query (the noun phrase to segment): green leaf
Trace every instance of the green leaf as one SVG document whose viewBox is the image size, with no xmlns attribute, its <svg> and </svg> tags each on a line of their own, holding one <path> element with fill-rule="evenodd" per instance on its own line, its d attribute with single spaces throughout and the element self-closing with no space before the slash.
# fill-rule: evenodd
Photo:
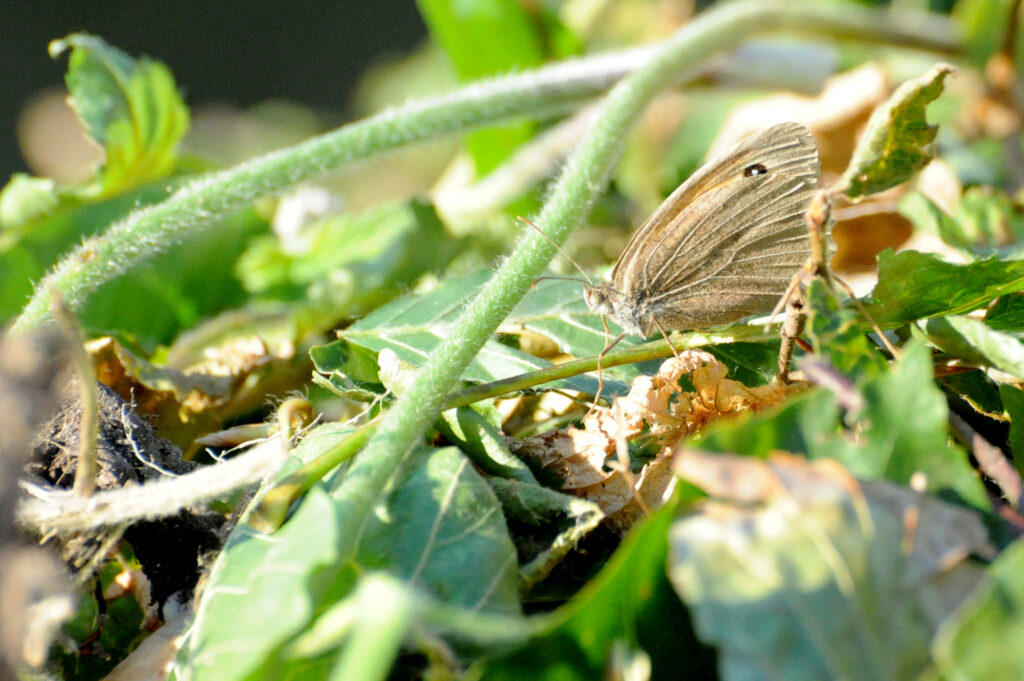
<svg viewBox="0 0 1024 681">
<path fill-rule="evenodd" d="M 855 200 L 884 190 L 906 181 L 934 156 L 930 147 L 935 138 L 937 127 L 928 125 L 925 114 L 927 105 L 941 94 L 945 77 L 955 70 L 947 64 L 937 64 L 925 74 L 902 84 L 887 101 L 873 113 L 846 170 L 837 183 L 837 190 Z"/>
<path fill-rule="evenodd" d="M 991 379 L 984 370 L 973 370 L 960 373 L 955 373 L 941 377 L 938 382 L 948 390 L 958 394 L 972 405 L 976 410 L 990 414 L 1000 414 L 1004 409 L 1003 401 L 1000 397 L 1000 385 Z"/>
<path fill-rule="evenodd" d="M 666 533 L 677 512 L 682 496 L 678 491 L 673 500 L 633 530 L 604 567 L 569 603 L 550 615 L 538 633 L 520 648 L 490 660 L 479 661 L 470 672 L 475 677 L 494 681 L 535 679 L 577 679 L 616 678 L 612 672 L 623 672 L 616 665 L 615 649 L 621 647 L 649 656 L 653 679 L 714 679 L 714 654 L 695 640 L 689 617 L 668 581 L 665 570 L 667 549 Z"/>
<path fill-rule="evenodd" d="M 95 204 L 76 204 L 41 213 L 24 222 L 5 224 L 0 232 L 0 320 L 9 319 L 24 306 L 33 290 L 33 281 L 38 281 L 63 253 L 86 237 L 102 231 L 137 205 L 146 205 L 166 196 L 164 189 L 149 188 Z M 4 190 L 5 200 L 9 191 L 19 192 L 17 180 L 12 180 Z M 39 185 L 33 180 L 27 180 L 29 188 Z"/>
<path fill-rule="evenodd" d="M 274 655 L 278 648 L 305 627 L 327 594 L 322 576 L 338 573 L 343 551 L 340 523 L 330 497 L 317 485 L 306 496 L 293 517 L 273 536 L 264 535 L 243 524 L 236 526 L 211 572 L 208 583 L 198 604 L 190 635 L 177 660 L 179 681 L 213 679 L 275 679 Z"/>
<path fill-rule="evenodd" d="M 901 361 L 888 372 L 865 386 L 864 395 L 868 405 L 859 421 L 862 435 L 867 446 L 859 448 L 853 460 L 843 461 L 856 476 L 873 479 L 883 478 L 909 486 L 915 473 L 922 472 L 926 477 L 926 489 L 936 491 L 953 491 L 965 503 L 986 510 L 990 505 L 981 482 L 969 463 L 965 453 L 948 442 L 948 410 L 944 396 L 934 383 L 930 353 L 923 344 L 908 345 Z M 907 418 L 907 405 L 913 405 L 913 418 Z"/>
<path fill-rule="evenodd" d="M 1014 336 L 994 330 L 981 321 L 969 317 L 957 316 L 947 316 L 927 320 L 919 324 L 931 342 L 943 351 L 972 363 L 996 368 L 1018 379 L 1024 379 L 1024 344 Z"/>
<path fill-rule="evenodd" d="M 898 205 L 898 213 L 911 222 L 915 229 L 937 236 L 945 243 L 960 249 L 969 249 L 972 242 L 971 238 L 956 220 L 940 208 L 926 196 L 918 191 L 911 191 L 901 198 Z"/>
<path fill-rule="evenodd" d="M 557 279 L 540 279 L 507 318 L 500 330 L 507 333 L 516 333 L 523 329 L 541 334 L 557 344 L 560 352 L 578 357 L 598 355 L 623 330 L 611 320 L 606 320 L 610 332 L 606 333 L 601 318 L 587 307 L 581 291 L 581 283 Z M 749 385 L 763 384 L 774 378 L 778 353 L 777 343 L 723 343 L 706 349 L 725 362 L 730 370 L 730 376 Z M 653 373 L 657 368 L 657 364 L 648 371 L 646 365 L 630 364 L 603 370 L 606 382 L 609 376 L 625 383 L 644 373 Z M 645 339 L 626 334 L 615 347 L 622 348 L 643 343 Z M 606 386 L 611 388 L 609 395 L 619 391 L 618 385 Z"/>
<path fill-rule="evenodd" d="M 474 611 L 510 615 L 520 613 L 516 551 L 509 536 L 497 498 L 466 457 L 453 447 L 424 452 L 407 462 L 392 480 L 390 493 L 375 503 L 375 513 L 362 534 L 353 560 L 361 570 L 385 570 L 450 605 Z"/>
<path fill-rule="evenodd" d="M 237 263 L 238 276 L 249 291 L 262 297 L 295 302 L 306 327 L 318 330 L 332 326 L 340 320 L 356 318 L 392 299 L 426 273 L 441 270 L 449 261 L 455 250 L 432 206 L 418 200 L 379 205 L 357 215 L 344 214 L 331 216 L 310 225 L 286 244 L 278 236 L 268 236 L 253 243 Z"/>
<path fill-rule="evenodd" d="M 543 279 L 538 281 L 506 319 L 499 331 L 515 333 L 522 329 L 541 334 L 558 344 L 559 352 L 577 357 L 594 356 L 603 351 L 610 341 L 618 336 L 622 330 L 611 319 L 607 320 L 610 332 L 606 332 L 601 317 L 588 308 L 582 294 L 581 283 L 557 279 Z M 607 375 L 626 383 L 642 373 L 636 365 L 625 365 L 604 370 Z M 641 343 L 645 340 L 627 334 L 615 347 L 627 347 Z M 619 386 L 614 386 L 612 392 L 616 392 Z"/>
<path fill-rule="evenodd" d="M 50 43 L 50 55 L 55 58 L 70 49 L 69 69 L 66 78 L 73 106 L 91 138 L 104 148 L 106 159 L 94 183 L 79 192 L 85 197 L 103 197 L 121 193 L 133 187 L 165 177 L 173 170 L 177 160 L 177 149 L 189 126 L 189 114 L 169 70 L 162 64 L 146 58 L 136 60 L 97 37 L 82 33 L 76 33 Z"/>
<path fill-rule="evenodd" d="M 245 303 L 250 298 L 228 264 L 234 262 L 246 247 L 250 238 L 267 230 L 267 223 L 253 211 L 244 211 L 225 219 L 222 224 L 197 236 L 188 243 L 170 247 L 149 262 L 145 268 L 109 282 L 100 287 L 81 310 L 80 322 L 88 334 L 96 336 L 114 332 L 135 342 L 151 352 L 158 345 L 170 343 L 182 329 L 192 328 L 203 318 Z"/>
<path fill-rule="evenodd" d="M 997 679 L 1018 679 L 1024 677 L 1024 648 L 1018 645 L 1005 645 L 1004 642 L 1019 641 L 1024 635 L 1024 581 L 1020 578 L 1024 570 L 1024 540 L 1018 539 L 987 569 L 984 582 L 957 611 L 944 622 L 933 643 L 933 652 L 938 670 L 944 678 L 959 681 L 987 681 Z"/>
<path fill-rule="evenodd" d="M 679 452 L 678 471 L 683 478 L 706 489 L 711 498 L 677 520 L 670 531 L 669 573 L 678 594 L 690 606 L 700 638 L 718 648 L 719 676 L 723 679 L 849 680 L 910 679 L 929 668 L 929 639 L 951 608 L 963 601 L 979 577 L 978 570 L 963 558 L 972 552 L 989 550 L 986 528 L 976 513 L 886 482 L 859 482 L 831 460 L 811 464 L 791 457 L 768 462 L 740 457 Z M 908 542 L 907 517 L 916 518 L 913 542 Z"/>
<path fill-rule="evenodd" d="M 529 562 L 521 567 L 520 574 L 524 586 L 529 589 L 548 576 L 553 568 L 568 554 L 576 548 L 586 535 L 596 528 L 605 515 L 596 503 L 576 496 L 555 491 L 534 482 L 496 477 L 490 477 L 489 482 L 500 501 L 507 518 L 539 529 L 538 533 L 545 537 L 546 548 L 536 549 L 537 553 L 529 556 Z M 531 547 L 542 540 L 519 540 L 520 546 L 528 543 Z"/>
<path fill-rule="evenodd" d="M 943 315 L 962 314 L 981 307 L 997 297 L 1024 289 L 1024 261 L 1005 261 L 989 258 L 962 265 L 944 262 L 938 256 L 912 251 L 904 251 L 896 255 L 888 250 L 879 255 L 879 280 L 870 297 L 875 301 L 866 306 L 869 313 L 883 327 L 895 327 L 914 320 Z"/>
<path fill-rule="evenodd" d="M 512 454 L 501 432 L 476 410 L 468 407 L 461 407 L 442 413 L 437 423 L 442 434 L 451 442 L 458 445 L 476 466 L 488 474 L 527 483 L 536 484 L 536 479 L 523 461 Z"/>
<path fill-rule="evenodd" d="M 317 360 L 321 371 L 342 373 L 342 367 L 326 361 L 328 356 L 344 357 L 350 354 L 341 348 L 331 351 L 327 349 L 340 343 L 355 344 L 376 353 L 385 348 L 390 348 L 403 360 L 415 366 L 421 366 L 452 328 L 463 308 L 490 276 L 490 272 L 485 270 L 464 278 L 446 281 L 428 294 L 407 296 L 379 308 L 340 333 L 341 340 L 322 346 Z M 491 339 L 469 365 L 463 375 L 464 380 L 485 383 L 517 375 L 551 365 L 546 362 Z M 594 394 L 597 381 L 585 375 L 550 384 Z"/>
<path fill-rule="evenodd" d="M 848 428 L 856 434 L 856 439 L 844 430 L 839 408 L 833 395 L 819 391 L 791 400 L 771 414 L 743 416 L 710 429 L 698 444 L 703 451 L 741 452 L 749 456 L 764 457 L 776 450 L 803 454 L 813 459 L 830 458 L 838 460 L 859 478 L 888 480 L 908 485 L 915 473 L 923 472 L 928 490 L 951 495 L 979 509 L 987 509 L 989 504 L 984 488 L 963 451 L 950 445 L 947 427 L 948 412 L 944 396 L 933 383 L 930 355 L 923 343 L 909 345 L 903 359 L 889 370 L 865 381 L 858 391 L 864 404 L 858 414 L 846 414 Z M 913 405 L 913 418 L 907 417 L 907 405 Z"/>
<path fill-rule="evenodd" d="M 329 651 L 344 640 L 345 647 L 332 666 L 330 679 L 349 681 L 381 681 L 386 678 L 414 620 L 413 607 L 417 594 L 400 582 L 380 573 L 371 573 L 361 577 L 352 596 L 338 603 L 326 612 L 311 628 L 309 632 L 296 640 L 286 654 L 292 664 L 291 676 L 298 679 L 309 679 L 312 675 L 306 660 L 324 651 Z"/>
<path fill-rule="evenodd" d="M 446 53 L 460 81 L 465 82 L 541 64 L 544 60 L 542 38 L 522 5 L 514 0 L 479 0 L 469 3 L 458 0 L 418 0 L 417 4 L 432 37 Z M 536 124 L 524 122 L 475 132 L 468 137 L 468 144 L 479 176 L 486 175 L 508 157 L 513 150 L 532 137 Z"/>
<path fill-rule="evenodd" d="M 610 339 L 604 330 L 600 317 L 589 310 L 583 296 L 581 283 L 556 279 L 540 279 L 508 317 L 502 328 L 507 332 L 515 332 L 520 327 L 543 335 L 555 342 L 561 352 L 579 357 L 599 354 Z M 627 337 L 620 342 L 629 345 L 634 345 L 643 340 Z M 611 339 L 621 331 L 610 319 Z"/>
<path fill-rule="evenodd" d="M 380 393 L 384 391 L 378 372 L 377 354 L 357 344 L 350 344 L 344 341 L 336 341 L 311 348 L 310 355 L 316 370 L 324 374 L 340 376 L 359 387 L 381 387 Z"/>
<path fill-rule="evenodd" d="M 229 217 L 216 229 L 210 229 L 186 244 L 168 248 L 146 267 L 99 288 L 95 298 L 79 316 L 87 335 L 94 336 L 114 332 L 123 337 L 131 337 L 149 349 L 172 340 L 182 328 L 192 326 L 200 318 L 240 304 L 248 298 L 228 264 L 235 261 L 253 234 L 267 230 L 267 223 L 250 210 Z M 101 232 L 133 210 L 166 198 L 167 186 L 150 185 L 106 200 L 89 203 L 73 201 L 62 202 L 55 210 L 0 234 L 0 320 L 8 319 L 24 306 L 33 290 L 33 286 L 66 251 L 85 237 Z"/>
<path fill-rule="evenodd" d="M 1024 338 L 1024 295 L 1017 293 L 1001 296 L 987 311 L 985 317 L 985 323 L 992 329 L 1013 335 L 1019 338 Z"/>
<path fill-rule="evenodd" d="M 281 530 L 272 535 L 259 534 L 246 525 L 237 526 L 213 570 L 199 606 L 189 641 L 178 657 L 178 679 L 234 679 L 323 678 L 337 653 L 333 651 L 314 659 L 291 658 L 286 646 L 298 635 L 311 630 L 315 615 L 351 596 L 359 574 L 382 570 L 454 608 L 475 613 L 516 616 L 520 613 L 516 554 L 494 493 L 457 449 L 428 450 L 424 448 L 407 457 L 383 499 L 369 499 L 359 496 L 358 485 L 344 484 L 328 495 L 316 485 Z M 331 448 L 345 433 L 325 427 L 306 447 L 301 458 L 308 459 Z M 366 503 L 374 506 L 366 525 L 359 528 L 346 523 L 353 505 Z M 380 627 L 393 624 L 378 619 Z"/>
<path fill-rule="evenodd" d="M 826 358 L 836 370 L 859 381 L 878 375 L 887 367 L 885 360 L 877 349 L 867 338 L 863 330 L 864 320 L 858 311 L 842 307 L 832 291 L 820 281 L 811 281 L 806 293 L 808 314 L 806 331 L 816 355 Z"/>
</svg>

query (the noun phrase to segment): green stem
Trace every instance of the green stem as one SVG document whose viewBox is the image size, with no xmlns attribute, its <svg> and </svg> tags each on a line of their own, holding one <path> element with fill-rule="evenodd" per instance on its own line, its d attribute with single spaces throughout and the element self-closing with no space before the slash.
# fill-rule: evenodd
<svg viewBox="0 0 1024 681">
<path fill-rule="evenodd" d="M 365 445 L 377 426 L 377 420 L 364 424 L 338 442 L 331 448 L 304 465 L 277 484 L 265 494 L 249 517 L 249 524 L 258 531 L 270 533 L 278 529 L 283 523 L 293 502 L 303 496 L 332 470 L 355 455 Z"/>
<path fill-rule="evenodd" d="M 819 36 L 876 35 L 894 27 L 889 15 L 851 6 L 810 3 L 751 2 L 726 4 L 700 15 L 663 43 L 647 65 L 619 81 L 602 103 L 592 125 L 568 161 L 536 221 L 554 243 L 562 244 L 572 229 L 585 219 L 594 200 L 603 190 L 620 152 L 622 141 L 649 101 L 661 90 L 709 57 L 740 44 L 753 35 L 779 29 L 812 31 Z M 446 403 L 449 390 L 481 347 L 527 291 L 555 254 L 554 244 L 530 231 L 466 310 L 447 338 L 437 347 L 405 393 L 383 417 L 380 427 L 342 480 L 339 493 L 350 501 L 345 520 L 350 531 L 358 532 L 394 470 L 420 439 Z M 920 20 L 912 25 L 916 31 L 932 31 L 936 28 Z"/>
<path fill-rule="evenodd" d="M 735 342 L 759 342 L 778 339 L 778 324 L 771 331 L 765 331 L 762 325 L 754 326 L 742 326 L 729 329 L 728 334 L 718 335 L 694 332 L 683 334 L 672 333 L 671 348 L 669 341 L 662 339 L 609 352 L 599 361 L 602 369 L 673 356 L 673 349 L 678 352 L 696 348 Z M 484 384 L 469 387 L 449 395 L 444 404 L 445 410 L 531 388 L 558 380 L 598 370 L 598 356 L 591 356 L 565 362 L 552 366 Z"/>
<path fill-rule="evenodd" d="M 734 47 L 751 34 L 780 29 L 800 30 L 816 36 L 906 45 L 946 53 L 957 49 L 950 23 L 935 15 L 906 16 L 838 5 L 812 6 L 767 2 L 758 7 L 749 3 L 726 7 L 699 16 L 669 43 L 555 64 L 536 71 L 484 81 L 445 95 L 416 101 L 221 172 L 197 179 L 161 203 L 134 213 L 102 235 L 87 240 L 46 276 L 13 327 L 22 332 L 50 321 L 48 289 L 56 289 L 74 314 L 80 314 L 88 298 L 103 284 L 118 277 L 171 246 L 185 241 L 256 199 L 330 173 L 343 166 L 401 146 L 518 117 L 546 117 L 564 111 L 600 93 L 625 74 L 649 62 L 652 55 L 680 49 L 690 52 L 659 76 L 658 89 L 683 78 L 687 69 L 713 54 Z M 690 50 L 685 43 L 692 40 L 699 50 Z M 729 24 L 743 27 L 740 32 L 727 28 Z M 713 39 L 703 40 L 702 32 Z"/>
</svg>

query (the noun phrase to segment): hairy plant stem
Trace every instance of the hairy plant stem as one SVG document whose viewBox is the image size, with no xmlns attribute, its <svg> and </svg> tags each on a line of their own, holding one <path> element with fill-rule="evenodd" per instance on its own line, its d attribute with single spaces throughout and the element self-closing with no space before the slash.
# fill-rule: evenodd
<svg viewBox="0 0 1024 681">
<path fill-rule="evenodd" d="M 531 72 L 476 83 L 449 94 L 418 100 L 218 173 L 198 178 L 159 204 L 135 212 L 100 236 L 88 239 L 46 276 L 13 327 L 22 332 L 50 321 L 49 288 L 57 290 L 72 312 L 79 315 L 89 297 L 100 287 L 174 245 L 182 243 L 256 199 L 330 173 L 346 165 L 402 146 L 519 117 L 548 117 L 570 109 L 600 93 L 624 75 L 650 62 L 652 56 L 683 47 L 689 55 L 676 61 L 660 78 L 656 90 L 684 78 L 688 69 L 716 53 L 734 47 L 751 34 L 773 30 L 792 29 L 817 36 L 906 45 L 947 53 L 957 49 L 950 23 L 935 15 L 902 16 L 854 7 L 832 6 L 819 7 L 767 2 L 758 7 L 752 4 L 725 7 L 702 15 L 675 38 L 663 44 L 559 63 Z M 685 43 L 692 40 L 700 49 L 690 51 Z M 743 26 L 738 32 L 728 26 Z"/>
<path fill-rule="evenodd" d="M 590 128 L 567 163 L 535 222 L 547 233 L 551 242 L 530 231 L 464 312 L 448 338 L 439 345 L 394 407 L 383 417 L 380 426 L 340 483 L 337 492 L 347 503 L 345 522 L 348 529 L 358 533 L 393 471 L 412 450 L 445 405 L 448 391 L 481 347 L 538 277 L 572 229 L 585 219 L 595 198 L 601 193 L 618 158 L 625 135 L 652 97 L 704 60 L 761 32 L 784 29 L 812 30 L 818 35 L 854 35 L 868 28 L 874 31 L 887 24 L 886 15 L 833 5 L 749 2 L 725 5 L 698 16 L 661 45 L 648 64 L 617 83 L 600 106 Z"/>
</svg>

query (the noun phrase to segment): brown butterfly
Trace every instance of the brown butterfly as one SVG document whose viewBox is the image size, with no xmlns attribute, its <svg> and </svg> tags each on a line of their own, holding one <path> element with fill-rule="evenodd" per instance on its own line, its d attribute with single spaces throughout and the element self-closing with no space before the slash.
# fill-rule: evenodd
<svg viewBox="0 0 1024 681">
<path fill-rule="evenodd" d="M 635 232 L 614 266 L 610 283 L 585 287 L 584 294 L 588 307 L 595 313 L 609 316 L 627 332 L 647 337 L 658 327 L 661 331 L 699 329 L 720 326 L 748 316 L 770 312 L 787 289 L 795 273 L 810 257 L 810 236 L 804 221 L 805 208 L 818 188 L 819 164 L 817 148 L 811 132 L 797 123 L 782 123 L 754 133 L 726 152 L 709 161 L 676 189 Z"/>
</svg>

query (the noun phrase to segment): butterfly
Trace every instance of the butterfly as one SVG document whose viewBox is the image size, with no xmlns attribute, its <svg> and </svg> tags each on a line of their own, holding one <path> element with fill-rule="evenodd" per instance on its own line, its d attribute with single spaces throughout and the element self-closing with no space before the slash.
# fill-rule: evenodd
<svg viewBox="0 0 1024 681">
<path fill-rule="evenodd" d="M 783 123 L 758 131 L 709 161 L 677 188 L 634 233 L 613 269 L 610 283 L 584 286 L 585 302 L 593 312 L 610 317 L 629 333 L 647 337 L 657 328 L 662 331 L 700 329 L 724 325 L 748 316 L 770 312 L 788 288 L 796 271 L 808 260 L 811 250 L 810 236 L 804 221 L 804 212 L 817 189 L 820 167 L 816 143 L 808 129 L 796 123 Z"/>
</svg>

